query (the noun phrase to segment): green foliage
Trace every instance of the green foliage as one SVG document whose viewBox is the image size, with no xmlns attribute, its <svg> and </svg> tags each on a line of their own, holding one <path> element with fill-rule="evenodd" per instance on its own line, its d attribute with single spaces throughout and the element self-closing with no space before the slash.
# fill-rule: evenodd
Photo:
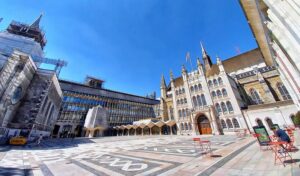
<svg viewBox="0 0 300 176">
<path fill-rule="evenodd" d="M 294 117 L 293 120 L 295 125 L 300 125 L 300 111 L 298 111 Z"/>
</svg>

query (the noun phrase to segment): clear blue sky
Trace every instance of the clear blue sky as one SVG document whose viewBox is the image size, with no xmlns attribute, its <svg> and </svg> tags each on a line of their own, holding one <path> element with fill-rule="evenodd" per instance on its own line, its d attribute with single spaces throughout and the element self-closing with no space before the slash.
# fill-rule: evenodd
<svg viewBox="0 0 300 176">
<path fill-rule="evenodd" d="M 242 52 L 250 50 L 257 46 L 240 6 L 237 0 L 84 0 L 79 1 L 70 0 L 56 1 L 50 0 L 44 1 L 28 0 L 24 1 L 16 0 L 1 1 L 0 16 L 4 18 L 0 25 L 0 29 L 4 30 L 12 19 L 23 22 L 30 23 L 42 12 L 44 13 L 41 24 L 45 31 L 48 42 L 45 49 L 46 57 L 67 59 L 69 65 L 62 70 L 60 77 L 66 79 L 78 81 L 83 81 L 86 75 L 91 75 L 106 80 L 105 87 L 109 89 L 140 95 L 144 95 L 156 90 L 159 95 L 160 79 L 163 73 L 169 82 L 169 69 L 173 70 L 175 76 L 180 76 L 181 64 L 185 64 L 189 70 L 191 66 L 184 60 L 187 50 L 191 53 L 192 60 L 195 66 L 196 58 L 201 56 L 199 41 L 203 42 L 208 52 L 215 63 L 215 56 L 219 55 L 223 60 L 237 54 L 236 47 Z"/>
</svg>

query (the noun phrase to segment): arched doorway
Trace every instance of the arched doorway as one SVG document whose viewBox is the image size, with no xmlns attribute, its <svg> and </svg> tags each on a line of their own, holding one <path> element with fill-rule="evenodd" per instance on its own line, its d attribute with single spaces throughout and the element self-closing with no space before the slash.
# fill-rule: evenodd
<svg viewBox="0 0 300 176">
<path fill-rule="evenodd" d="M 197 121 L 198 129 L 200 134 L 212 134 L 212 131 L 209 120 L 205 115 L 200 115 L 199 117 L 198 115 Z"/>
</svg>

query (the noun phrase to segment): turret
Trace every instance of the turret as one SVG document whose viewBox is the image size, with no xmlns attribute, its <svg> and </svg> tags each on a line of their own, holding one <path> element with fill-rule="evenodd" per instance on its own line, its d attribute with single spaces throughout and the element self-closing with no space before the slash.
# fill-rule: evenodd
<svg viewBox="0 0 300 176">
<path fill-rule="evenodd" d="M 211 68 L 212 64 L 212 62 L 209 55 L 208 55 L 201 42 L 200 42 L 202 53 L 202 58 L 204 62 L 205 70 L 209 70 Z"/>
</svg>

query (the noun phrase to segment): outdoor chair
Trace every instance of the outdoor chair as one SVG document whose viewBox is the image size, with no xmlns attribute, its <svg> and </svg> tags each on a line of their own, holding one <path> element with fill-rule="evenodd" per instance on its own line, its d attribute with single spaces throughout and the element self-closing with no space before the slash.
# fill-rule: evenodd
<svg viewBox="0 0 300 176">
<path fill-rule="evenodd" d="M 211 146 L 211 142 L 208 140 L 202 140 L 199 138 L 193 138 L 194 143 L 194 147 L 196 148 L 195 146 L 197 142 L 199 145 L 200 149 L 206 153 L 208 153 L 212 154 Z"/>
<path fill-rule="evenodd" d="M 272 151 L 274 154 L 274 164 L 276 165 L 278 160 L 279 161 L 284 165 L 285 168 L 285 161 L 287 161 L 287 159 L 290 159 L 292 162 L 293 160 L 291 156 L 288 151 L 289 150 L 284 149 L 284 147 L 281 147 L 288 144 L 287 142 L 270 142 L 270 144 Z"/>
</svg>

